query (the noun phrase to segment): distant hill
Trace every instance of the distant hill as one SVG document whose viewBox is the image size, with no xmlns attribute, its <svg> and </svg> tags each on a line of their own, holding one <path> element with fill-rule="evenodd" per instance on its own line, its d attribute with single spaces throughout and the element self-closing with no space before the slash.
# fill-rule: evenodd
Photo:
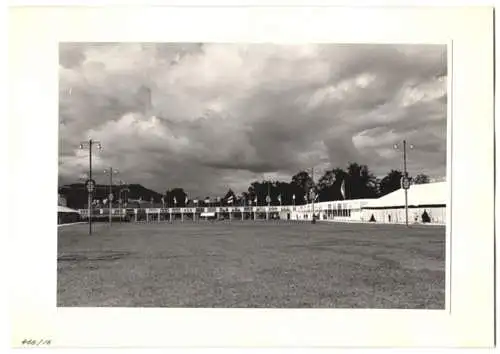
<svg viewBox="0 0 500 354">
<path fill-rule="evenodd" d="M 71 208 L 78 209 L 85 208 L 88 200 L 88 193 L 83 183 L 76 183 L 74 184 L 65 185 L 59 187 L 59 193 L 65 197 L 67 202 L 67 206 Z M 122 185 L 122 190 L 128 188 L 129 192 L 122 191 L 122 196 L 124 200 L 126 198 L 131 199 L 137 199 L 142 198 L 143 201 L 150 201 L 152 197 L 157 204 L 161 201 L 162 194 L 144 187 L 139 184 Z M 93 198 L 96 199 L 102 200 L 107 198 L 109 194 L 109 186 L 107 185 L 98 184 Z M 114 195 L 115 201 L 117 200 L 120 186 L 116 185 L 112 187 L 112 189 Z"/>
</svg>

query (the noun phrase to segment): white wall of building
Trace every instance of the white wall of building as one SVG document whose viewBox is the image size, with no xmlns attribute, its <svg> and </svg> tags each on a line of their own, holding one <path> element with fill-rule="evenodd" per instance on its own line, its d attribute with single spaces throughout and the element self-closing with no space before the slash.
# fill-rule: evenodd
<svg viewBox="0 0 500 354">
<path fill-rule="evenodd" d="M 373 214 L 376 223 L 405 223 L 404 190 L 398 190 L 383 197 L 376 199 L 368 199 L 333 201 L 314 203 L 314 213 L 317 219 L 323 221 L 352 222 L 369 222 Z M 412 185 L 408 192 L 409 210 L 409 223 L 422 222 L 422 214 L 427 211 L 432 224 L 446 224 L 446 212 L 447 186 L 445 182 L 420 185 Z M 290 220 L 312 220 L 313 214 L 313 203 L 303 205 L 293 206 L 275 206 L 245 207 L 201 208 L 205 212 L 212 211 L 216 213 L 231 213 L 236 219 L 236 214 L 240 215 L 243 210 L 247 218 L 258 218 L 267 217 L 268 212 L 274 216 L 277 212 L 282 220 L 287 220 L 290 213 Z M 178 215 L 181 219 L 183 214 L 189 216 L 200 213 L 200 208 L 170 208 L 168 209 L 161 209 L 163 214 Z M 160 209 L 150 209 L 145 212 L 152 215 L 160 214 Z M 81 212 L 86 213 L 86 209 Z"/>
<path fill-rule="evenodd" d="M 369 222 L 373 214 L 376 223 L 405 223 L 405 203 L 404 190 L 400 189 L 378 199 L 367 199 L 335 201 L 322 202 L 313 204 L 316 217 L 324 221 L 353 222 Z M 446 181 L 419 185 L 412 185 L 408 191 L 408 198 L 409 210 L 408 215 L 410 223 L 422 223 L 422 214 L 426 211 L 430 218 L 430 223 L 435 224 L 446 224 L 447 185 Z M 313 207 L 311 203 L 303 206 L 297 206 L 296 211 L 292 213 L 292 219 L 297 220 L 311 220 L 313 213 L 312 211 Z"/>
<path fill-rule="evenodd" d="M 422 223 L 422 214 L 426 211 L 430 218 L 430 223 L 437 224 L 446 224 L 446 208 L 448 191 L 446 182 L 431 183 L 416 185 L 411 185 L 407 192 L 408 202 L 408 219 L 409 223 Z M 391 193 L 380 198 L 372 200 L 366 205 L 362 213 L 362 221 L 370 221 L 372 214 L 377 222 L 386 223 L 406 223 L 405 210 L 405 192 L 402 188 Z"/>
<path fill-rule="evenodd" d="M 370 220 L 373 214 L 376 223 L 397 223 L 401 224 L 405 223 L 405 208 L 400 208 L 396 209 L 363 209 L 361 220 L 366 222 Z M 422 223 L 422 214 L 426 211 L 430 218 L 432 224 L 446 224 L 446 207 L 419 207 L 417 208 L 409 208 L 408 213 L 408 219 L 409 223 Z"/>
</svg>

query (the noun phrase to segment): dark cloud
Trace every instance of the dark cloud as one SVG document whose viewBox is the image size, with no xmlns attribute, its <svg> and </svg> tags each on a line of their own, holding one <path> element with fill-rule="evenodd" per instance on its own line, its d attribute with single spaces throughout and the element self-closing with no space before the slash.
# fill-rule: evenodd
<svg viewBox="0 0 500 354">
<path fill-rule="evenodd" d="M 229 186 L 241 192 L 253 179 L 262 179 L 265 173 L 288 177 L 301 169 L 328 162 L 332 167 L 343 167 L 350 161 L 365 163 L 379 176 L 401 165 L 399 153 L 392 148 L 394 143 L 406 138 L 416 146 L 409 156 L 409 167 L 414 174 L 421 172 L 437 177 L 445 175 L 446 144 L 446 47 L 439 45 L 375 45 L 371 44 L 279 46 L 268 44 L 229 45 L 217 44 L 65 43 L 60 45 L 60 180 L 71 183 L 87 170 L 87 156 L 77 149 L 79 141 L 90 137 L 101 140 L 105 149 L 95 156 L 96 169 L 111 165 L 121 170 L 121 177 L 128 182 L 140 183 L 160 191 L 182 185 L 193 195 L 221 193 Z"/>
</svg>

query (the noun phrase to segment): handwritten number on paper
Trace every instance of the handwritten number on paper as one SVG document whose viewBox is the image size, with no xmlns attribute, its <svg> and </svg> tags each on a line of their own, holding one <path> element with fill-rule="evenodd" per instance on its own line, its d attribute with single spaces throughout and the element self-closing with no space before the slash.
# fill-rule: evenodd
<svg viewBox="0 0 500 354">
<path fill-rule="evenodd" d="M 51 345 L 51 340 L 47 339 L 23 339 L 21 343 L 22 345 L 31 346 L 46 346 Z"/>
</svg>

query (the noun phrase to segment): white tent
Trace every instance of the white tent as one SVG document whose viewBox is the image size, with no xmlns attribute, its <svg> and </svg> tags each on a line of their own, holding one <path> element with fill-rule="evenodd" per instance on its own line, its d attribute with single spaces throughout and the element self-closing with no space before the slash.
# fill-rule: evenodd
<svg viewBox="0 0 500 354">
<path fill-rule="evenodd" d="M 79 213 L 79 211 L 77 210 L 72 209 L 65 206 L 58 205 L 58 213 Z"/>
<path fill-rule="evenodd" d="M 446 221 L 446 206 L 448 198 L 448 184 L 444 182 L 431 183 L 416 185 L 411 185 L 408 191 L 408 221 L 412 223 L 424 221 L 423 216 L 426 212 L 432 224 L 444 224 Z M 405 210 L 405 194 L 403 189 L 399 189 L 378 199 L 374 199 L 368 202 L 362 209 L 362 221 L 368 221 L 373 218 L 375 222 L 390 223 L 404 223 L 406 219 Z"/>
<path fill-rule="evenodd" d="M 58 205 L 58 224 L 63 224 L 75 222 L 80 221 L 80 215 L 79 211 L 69 208 L 65 206 Z"/>
<path fill-rule="evenodd" d="M 417 207 L 420 206 L 439 206 L 446 205 L 448 197 L 447 182 L 438 182 L 436 183 L 429 183 L 425 184 L 411 185 L 408 191 L 408 205 Z M 405 196 L 403 188 L 377 199 L 370 200 L 363 208 L 374 208 L 397 207 L 404 207 L 405 203 Z"/>
</svg>

